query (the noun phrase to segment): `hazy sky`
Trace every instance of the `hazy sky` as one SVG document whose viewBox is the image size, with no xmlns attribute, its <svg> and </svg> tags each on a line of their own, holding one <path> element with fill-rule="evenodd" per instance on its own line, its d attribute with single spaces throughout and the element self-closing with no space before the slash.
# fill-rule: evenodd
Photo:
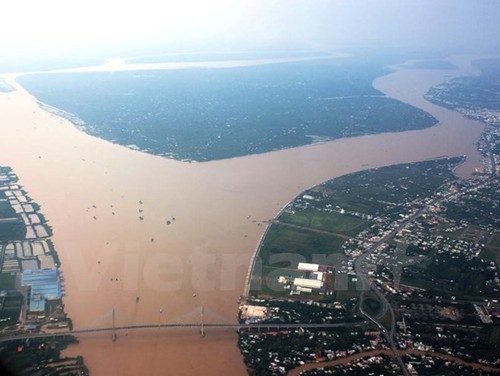
<svg viewBox="0 0 500 376">
<path fill-rule="evenodd" d="M 178 0 L 174 1 L 138 0 L 13 0 L 1 2 L 2 19 L 0 25 L 0 48 L 11 47 L 27 49 L 112 43 L 150 40 L 161 40 L 167 43 L 175 43 L 208 41 L 215 42 L 300 43 L 315 45 L 364 45 L 387 46 L 416 45 L 429 46 L 470 45 L 499 46 L 500 24 L 500 1 L 496 0 Z"/>
</svg>

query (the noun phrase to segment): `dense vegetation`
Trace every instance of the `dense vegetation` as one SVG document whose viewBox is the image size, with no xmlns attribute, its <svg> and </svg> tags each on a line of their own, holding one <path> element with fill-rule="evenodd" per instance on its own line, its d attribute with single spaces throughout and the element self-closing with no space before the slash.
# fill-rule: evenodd
<svg viewBox="0 0 500 376">
<path fill-rule="evenodd" d="M 352 58 L 327 59 L 222 69 L 193 69 L 31 75 L 20 77 L 18 81 L 41 101 L 65 111 L 71 119 L 71 114 L 84 121 L 81 128 L 92 135 L 157 154 L 182 159 L 201 161 L 227 158 L 304 145 L 314 142 L 358 135 L 418 129 L 435 125 L 436 119 L 421 110 L 384 96 L 372 87 L 373 79 L 385 73 L 379 60 Z"/>
</svg>

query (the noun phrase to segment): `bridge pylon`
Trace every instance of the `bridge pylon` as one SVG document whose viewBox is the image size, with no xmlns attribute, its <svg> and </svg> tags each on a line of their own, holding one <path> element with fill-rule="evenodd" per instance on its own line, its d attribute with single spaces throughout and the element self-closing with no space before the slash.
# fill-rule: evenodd
<svg viewBox="0 0 500 376">
<path fill-rule="evenodd" d="M 201 306 L 201 320 L 200 331 L 200 335 L 201 337 L 205 337 L 204 319 L 204 306 Z"/>
<path fill-rule="evenodd" d="M 115 310 L 113 306 L 112 313 L 112 337 L 111 337 L 113 342 L 115 342 L 117 339 L 117 337 L 115 325 Z"/>
</svg>

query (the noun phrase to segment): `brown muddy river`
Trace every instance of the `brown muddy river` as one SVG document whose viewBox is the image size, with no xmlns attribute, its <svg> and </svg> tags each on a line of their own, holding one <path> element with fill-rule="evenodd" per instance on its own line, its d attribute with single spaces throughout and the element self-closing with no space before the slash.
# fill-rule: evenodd
<svg viewBox="0 0 500 376">
<path fill-rule="evenodd" d="M 453 61 L 460 66 L 460 71 L 436 71 L 399 68 L 396 72 L 375 80 L 375 87 L 391 96 L 424 109 L 440 120 L 440 124 L 427 130 L 359 137 L 258 155 L 204 163 L 184 163 L 130 150 L 87 135 L 77 130 L 67 121 L 43 111 L 31 96 L 16 84 L 16 92 L 0 94 L 0 164 L 12 167 L 30 196 L 40 205 L 54 232 L 53 241 L 61 260 L 65 286 L 65 308 L 77 328 L 110 326 L 114 307 L 117 325 L 175 322 L 197 322 L 200 318 L 200 306 L 204 306 L 206 322 L 236 322 L 237 298 L 242 294 L 249 262 L 266 225 L 286 203 L 303 190 L 336 176 L 368 168 L 446 156 L 468 155 L 468 161 L 456 171 L 461 176 L 468 176 L 481 162 L 474 145 L 484 126 L 458 114 L 435 106 L 421 99 L 428 88 L 455 75 L 470 74 L 472 70 L 466 58 Z M 80 336 L 80 344 L 67 349 L 66 353 L 83 355 L 92 375 L 242 375 L 246 372 L 236 345 L 237 335 L 233 330 L 208 330 L 205 338 L 200 338 L 198 329 L 155 329 L 141 332 L 120 333 L 115 343 L 108 334 Z"/>
</svg>

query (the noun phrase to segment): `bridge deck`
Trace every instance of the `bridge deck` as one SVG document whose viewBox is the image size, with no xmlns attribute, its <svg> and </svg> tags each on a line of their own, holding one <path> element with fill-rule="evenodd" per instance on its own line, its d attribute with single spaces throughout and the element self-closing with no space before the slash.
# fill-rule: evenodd
<svg viewBox="0 0 500 376">
<path fill-rule="evenodd" d="M 0 342 L 29 339 L 52 337 L 77 336 L 80 334 L 88 334 L 106 332 L 113 332 L 146 329 L 175 328 L 202 328 L 202 323 L 187 323 L 183 324 L 177 323 L 165 323 L 163 324 L 149 324 L 95 328 L 91 328 L 62 331 L 55 333 L 25 333 L 17 335 L 5 336 L 0 336 Z M 295 323 L 282 323 L 242 324 L 212 323 L 203 323 L 204 330 L 212 328 L 242 330 L 240 329 L 257 330 L 261 330 L 272 329 L 277 330 L 305 328 L 320 328 L 329 329 L 346 326 L 359 326 L 364 323 L 359 322 L 355 323 L 341 323 L 317 324 Z"/>
</svg>

